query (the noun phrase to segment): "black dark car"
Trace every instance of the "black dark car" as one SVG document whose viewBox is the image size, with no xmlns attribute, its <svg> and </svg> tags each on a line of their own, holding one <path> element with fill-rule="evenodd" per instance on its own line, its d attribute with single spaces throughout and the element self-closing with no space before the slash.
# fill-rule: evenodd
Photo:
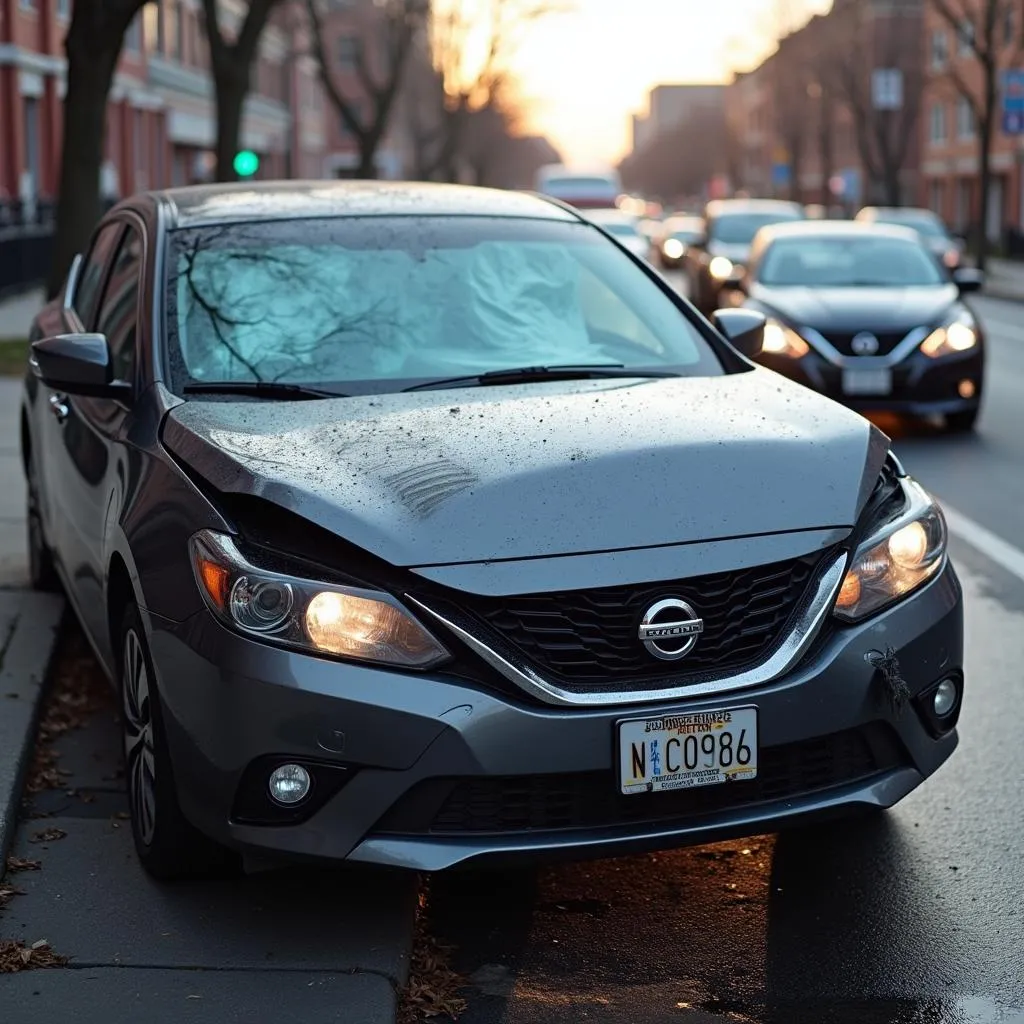
<svg viewBox="0 0 1024 1024">
<path fill-rule="evenodd" d="M 745 293 L 744 305 L 769 316 L 763 349 L 758 362 L 859 410 L 887 410 L 917 416 L 942 415 L 951 430 L 972 430 L 981 409 L 985 347 L 982 327 L 961 296 L 980 287 L 983 275 L 969 267 L 950 272 L 937 263 L 917 233 L 909 228 L 848 222 L 805 222 L 771 226 L 758 233 L 744 277 L 729 286 Z"/>
</svg>

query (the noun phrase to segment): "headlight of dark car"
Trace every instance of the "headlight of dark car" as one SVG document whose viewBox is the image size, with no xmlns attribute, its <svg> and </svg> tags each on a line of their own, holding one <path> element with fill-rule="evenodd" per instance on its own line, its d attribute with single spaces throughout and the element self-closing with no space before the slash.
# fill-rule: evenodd
<svg viewBox="0 0 1024 1024">
<path fill-rule="evenodd" d="M 863 620 L 911 594 L 922 586 L 940 570 L 946 557 L 947 531 L 944 517 L 938 505 L 923 488 L 910 478 L 902 477 L 897 481 L 904 497 L 901 508 L 882 517 L 857 547 L 840 589 L 835 608 L 836 617 L 849 622 Z"/>
<path fill-rule="evenodd" d="M 921 351 L 933 358 L 963 353 L 977 347 L 978 337 L 975 321 L 968 312 L 964 312 L 959 314 L 947 324 L 936 329 L 920 344 Z"/>
<path fill-rule="evenodd" d="M 230 628 L 259 640 L 319 654 L 410 669 L 426 669 L 450 658 L 448 651 L 391 595 L 382 591 L 332 584 L 251 565 L 228 535 L 204 530 L 191 538 L 191 559 L 199 588 L 213 614 Z"/>
<path fill-rule="evenodd" d="M 796 359 L 806 355 L 810 349 L 808 343 L 796 332 L 784 324 L 774 319 L 768 319 L 765 325 L 762 348 L 763 353 L 775 355 L 781 355 Z"/>
</svg>

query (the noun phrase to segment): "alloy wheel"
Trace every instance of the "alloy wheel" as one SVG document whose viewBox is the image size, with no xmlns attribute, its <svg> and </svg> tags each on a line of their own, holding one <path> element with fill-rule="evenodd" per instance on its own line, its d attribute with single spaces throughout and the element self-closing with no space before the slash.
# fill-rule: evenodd
<svg viewBox="0 0 1024 1024">
<path fill-rule="evenodd" d="M 132 817 L 140 839 L 147 846 L 152 843 L 156 821 L 156 791 L 153 711 L 147 663 L 140 639 L 134 629 L 129 629 L 125 635 L 123 673 L 123 706 L 126 773 Z"/>
</svg>

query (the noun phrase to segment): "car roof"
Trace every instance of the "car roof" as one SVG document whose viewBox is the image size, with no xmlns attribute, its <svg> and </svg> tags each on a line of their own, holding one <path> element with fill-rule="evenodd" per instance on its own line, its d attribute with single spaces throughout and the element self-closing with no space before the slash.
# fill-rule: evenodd
<svg viewBox="0 0 1024 1024">
<path fill-rule="evenodd" d="M 915 217 L 925 217 L 937 220 L 942 219 L 934 211 L 923 207 L 879 207 L 864 207 L 858 212 L 857 217 L 893 216 L 900 217 L 910 216 Z"/>
<path fill-rule="evenodd" d="M 798 203 L 786 200 L 760 199 L 723 199 L 710 201 L 707 205 L 706 212 L 708 217 L 718 216 L 724 213 L 750 213 L 763 212 L 770 213 L 784 210 L 803 213 L 803 207 Z"/>
<path fill-rule="evenodd" d="M 167 212 L 169 227 L 190 227 L 238 222 L 355 216 L 481 216 L 577 221 L 581 218 L 565 206 L 531 193 L 446 184 L 347 180 L 318 180 L 310 181 L 266 181 L 189 186 L 150 193 Z"/>
<path fill-rule="evenodd" d="M 784 238 L 847 238 L 870 237 L 889 238 L 907 240 L 920 244 L 920 235 L 913 229 L 899 225 L 884 224 L 869 222 L 826 220 L 808 220 L 774 224 L 761 229 L 758 235 L 760 241 L 768 242 Z"/>
</svg>

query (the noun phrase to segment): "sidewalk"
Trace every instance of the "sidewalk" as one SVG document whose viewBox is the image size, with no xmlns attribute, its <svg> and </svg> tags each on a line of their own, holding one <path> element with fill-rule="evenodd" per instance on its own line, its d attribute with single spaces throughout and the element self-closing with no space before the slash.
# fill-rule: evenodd
<svg viewBox="0 0 1024 1024">
<path fill-rule="evenodd" d="M 0 300 L 0 339 L 21 339 L 27 336 L 32 320 L 44 303 L 44 292 L 41 288 L 6 299 Z"/>
<path fill-rule="evenodd" d="M 986 268 L 986 279 L 983 294 L 990 297 L 1006 300 L 1024 302 L 1024 262 L 989 257 Z"/>
</svg>

